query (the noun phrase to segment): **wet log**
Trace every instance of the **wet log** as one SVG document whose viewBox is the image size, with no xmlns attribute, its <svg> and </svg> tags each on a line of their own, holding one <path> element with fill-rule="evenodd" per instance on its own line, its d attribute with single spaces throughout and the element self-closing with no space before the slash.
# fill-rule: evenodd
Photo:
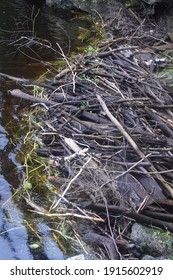
<svg viewBox="0 0 173 280">
<path fill-rule="evenodd" d="M 96 211 L 105 215 L 106 217 L 107 215 L 107 213 L 115 215 L 115 216 L 120 215 L 125 216 L 123 217 L 128 217 L 136 221 L 137 222 L 150 226 L 153 226 L 158 227 L 162 229 L 170 231 L 172 234 L 173 232 L 173 226 L 171 221 L 171 223 L 154 218 L 146 216 L 146 215 L 139 213 L 133 211 L 128 208 L 119 207 L 119 206 L 105 205 L 101 203 L 91 203 L 90 202 L 86 203 L 80 204 L 80 208 L 88 209 Z"/>
<path fill-rule="evenodd" d="M 172 137 L 173 139 L 173 132 L 161 119 L 154 111 L 155 110 L 150 109 L 146 107 L 145 108 L 145 109 L 148 115 L 154 120 L 155 120 L 157 124 L 165 136 L 166 135 L 168 137 Z"/>
<path fill-rule="evenodd" d="M 93 245 L 99 245 L 103 247 L 106 247 L 109 253 L 111 261 L 112 260 L 118 260 L 120 259 L 120 255 L 117 249 L 117 247 L 115 243 L 115 239 L 114 241 L 109 237 L 104 236 L 99 234 L 92 231 L 87 231 L 83 236 L 85 242 L 89 243 Z"/>
<path fill-rule="evenodd" d="M 50 89 L 51 90 L 55 90 L 55 87 L 54 87 L 50 85 L 41 83 L 34 81 L 28 80 L 30 79 L 21 78 L 17 77 L 2 73 L 0 73 L 0 77 L 2 77 L 6 79 L 9 79 L 21 84 L 33 86 L 36 86 Z"/>
</svg>

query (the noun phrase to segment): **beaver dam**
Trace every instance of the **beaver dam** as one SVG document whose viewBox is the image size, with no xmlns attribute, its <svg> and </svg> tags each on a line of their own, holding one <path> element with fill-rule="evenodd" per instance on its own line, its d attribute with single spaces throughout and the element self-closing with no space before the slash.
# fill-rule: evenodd
<svg viewBox="0 0 173 280">
<path fill-rule="evenodd" d="M 112 38 L 101 43 L 96 51 L 86 55 L 80 55 L 70 58 L 63 56 L 64 68 L 60 70 L 51 81 L 40 83 L 9 76 L 5 76 L 22 84 L 8 93 L 18 98 L 28 100 L 28 108 L 24 110 L 26 115 L 29 110 L 40 109 L 41 114 L 35 114 L 35 129 L 34 134 L 39 140 L 39 146 L 36 151 L 39 156 L 48 159 L 49 171 L 45 185 L 47 200 L 46 205 L 41 201 L 28 189 L 24 194 L 25 202 L 31 215 L 40 216 L 53 226 L 52 230 L 58 232 L 58 225 L 64 223 L 64 233 L 61 233 L 61 239 L 76 236 L 79 244 L 89 244 L 96 247 L 99 258 L 118 259 L 136 259 L 134 246 L 130 239 L 130 233 L 133 223 L 137 222 L 155 228 L 159 228 L 173 234 L 173 173 L 172 169 L 173 149 L 173 109 L 172 91 L 155 75 L 164 59 L 160 59 L 163 51 L 172 50 L 173 44 L 168 40 L 155 40 L 154 36 L 150 41 L 145 41 L 145 37 L 137 38 L 131 37 Z M 42 97 L 34 96 L 28 85 L 36 87 L 42 91 Z"/>
</svg>

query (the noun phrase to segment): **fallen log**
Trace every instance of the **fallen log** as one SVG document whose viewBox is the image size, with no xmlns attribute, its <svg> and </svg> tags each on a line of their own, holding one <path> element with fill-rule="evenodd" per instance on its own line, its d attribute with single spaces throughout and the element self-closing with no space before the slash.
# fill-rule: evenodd
<svg viewBox="0 0 173 280">
<path fill-rule="evenodd" d="M 20 78 L 6 74 L 2 73 L 0 73 L 0 77 L 1 77 L 15 81 L 15 82 L 30 86 L 36 86 L 46 88 L 53 90 L 55 90 L 55 88 L 54 87 L 50 85 L 37 82 L 33 81 L 29 80 L 31 79 Z"/>
<path fill-rule="evenodd" d="M 35 97 L 26 93 L 23 92 L 19 89 L 14 89 L 9 91 L 8 91 L 11 95 L 22 99 L 32 101 L 30 102 L 36 103 L 48 105 L 54 105 L 59 104 L 53 101 L 49 100 L 48 100 L 41 98 Z"/>
<path fill-rule="evenodd" d="M 109 214 L 120 215 L 121 215 L 125 217 L 128 217 L 136 221 L 137 222 L 150 226 L 153 226 L 158 227 L 162 229 L 170 231 L 172 234 L 173 232 L 173 227 L 172 222 L 170 223 L 165 221 L 159 220 L 155 218 L 149 217 L 140 213 L 134 211 L 124 207 L 109 205 L 105 205 L 101 203 L 85 203 L 87 202 L 80 204 L 80 208 L 93 210 L 98 212 L 102 212 L 102 215 L 106 215 L 107 217 L 107 211 Z"/>
</svg>

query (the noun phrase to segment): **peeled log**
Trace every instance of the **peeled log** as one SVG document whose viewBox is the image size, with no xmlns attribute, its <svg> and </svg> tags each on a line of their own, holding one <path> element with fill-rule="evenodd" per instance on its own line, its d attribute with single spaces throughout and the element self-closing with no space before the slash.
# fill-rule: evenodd
<svg viewBox="0 0 173 280">
<path fill-rule="evenodd" d="M 57 103 L 50 100 L 48 100 L 41 98 L 35 97 L 26 93 L 23 92 L 19 89 L 12 89 L 14 90 L 10 90 L 9 93 L 13 96 L 23 99 L 28 100 L 34 103 L 41 103 L 47 105 L 53 105 L 57 104 Z"/>
</svg>

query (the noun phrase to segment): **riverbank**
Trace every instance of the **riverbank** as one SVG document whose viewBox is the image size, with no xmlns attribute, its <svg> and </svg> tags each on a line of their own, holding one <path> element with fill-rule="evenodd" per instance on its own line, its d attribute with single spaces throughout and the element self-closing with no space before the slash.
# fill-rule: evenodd
<svg viewBox="0 0 173 280">
<path fill-rule="evenodd" d="M 96 49 L 85 55 L 81 54 L 72 58 L 62 56 L 66 66 L 53 79 L 43 84 L 34 84 L 42 93 L 42 97 L 33 97 L 26 91 L 17 88 L 9 92 L 14 96 L 27 99 L 34 104 L 34 108 L 43 108 L 43 113 L 35 115 L 36 129 L 34 133 L 39 141 L 38 154 L 49 159 L 49 174 L 45 187 L 47 191 L 47 204 L 38 203 L 33 191 L 25 193 L 25 201 L 30 210 L 34 211 L 34 215 L 41 215 L 52 227 L 53 232 L 61 232 L 62 243 L 69 238 L 75 239 L 76 244 L 76 251 L 85 251 L 85 243 L 97 247 L 97 258 L 121 259 L 140 259 L 147 253 L 146 249 L 139 249 L 131 235 L 132 225 L 136 222 L 152 227 L 158 227 L 173 234 L 172 199 L 173 195 L 171 163 L 172 159 L 173 133 L 172 92 L 156 75 L 158 70 L 167 61 L 162 59 L 162 52 L 172 50 L 172 44 L 167 37 L 158 39 L 143 31 L 146 27 L 139 25 L 138 32 L 133 35 L 118 37 L 112 34 L 111 38 L 102 40 Z M 26 81 L 21 78 L 21 83 L 25 85 Z M 140 19 L 134 18 L 138 24 Z M 169 257 L 167 252 L 164 257 Z M 27 85 L 32 83 L 27 81 Z"/>
</svg>

